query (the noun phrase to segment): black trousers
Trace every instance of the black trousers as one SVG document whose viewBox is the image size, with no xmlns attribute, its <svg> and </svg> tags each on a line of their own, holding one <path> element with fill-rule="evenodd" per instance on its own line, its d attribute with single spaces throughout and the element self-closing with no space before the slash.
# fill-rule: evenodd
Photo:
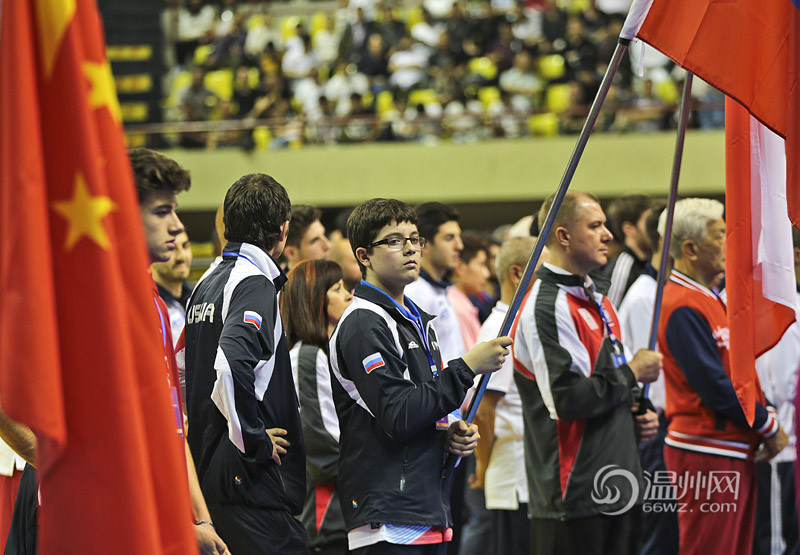
<svg viewBox="0 0 800 555">
<path fill-rule="evenodd" d="M 555 519 L 531 518 L 531 555 L 636 555 L 637 528 L 639 519 L 639 509 L 635 508 L 627 513 L 615 516 L 599 515 L 563 521 Z"/>
<path fill-rule="evenodd" d="M 30 465 L 26 465 L 22 475 L 14 507 L 10 531 L 4 551 L 5 555 L 33 555 L 37 554 L 38 512 L 38 483 L 35 469 Z"/>
<path fill-rule="evenodd" d="M 227 545 L 232 554 L 261 554 L 308 555 L 306 531 L 301 523 L 286 511 L 262 509 L 242 505 L 209 503 L 208 508 L 213 521 L 219 535 Z"/>
<path fill-rule="evenodd" d="M 531 528 L 530 521 L 527 515 L 527 504 L 521 504 L 517 510 L 489 510 L 492 521 L 492 542 L 495 555 L 524 555 L 530 552 L 530 534 Z"/>
<path fill-rule="evenodd" d="M 795 488 L 795 463 L 791 462 L 772 463 L 759 461 L 756 465 L 757 483 L 757 494 L 753 552 L 754 555 L 769 555 L 775 552 L 774 547 L 782 546 L 782 555 L 794 555 L 800 553 L 798 546 L 798 521 Z"/>
<path fill-rule="evenodd" d="M 372 545 L 356 549 L 351 552 L 354 555 L 445 555 L 448 542 L 435 544 L 417 545 L 407 545 L 393 544 L 385 542 L 379 542 Z"/>
</svg>

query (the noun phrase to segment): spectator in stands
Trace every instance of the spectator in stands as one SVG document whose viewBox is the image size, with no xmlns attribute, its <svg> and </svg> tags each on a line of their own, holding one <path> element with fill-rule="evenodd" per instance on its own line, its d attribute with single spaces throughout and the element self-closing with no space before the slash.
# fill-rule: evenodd
<svg viewBox="0 0 800 555">
<path fill-rule="evenodd" d="M 362 95 L 369 90 L 369 80 L 364 74 L 358 73 L 353 71 L 354 67 L 343 60 L 339 59 L 336 64 L 335 69 L 333 74 L 324 85 L 324 95 L 336 104 L 336 113 L 339 115 L 345 115 L 351 111 L 351 95 L 355 94 Z"/>
<path fill-rule="evenodd" d="M 332 66 L 338 56 L 339 50 L 340 34 L 336 28 L 336 22 L 332 14 L 325 17 L 325 27 L 317 31 L 312 37 L 312 48 L 320 63 L 328 67 Z"/>
<path fill-rule="evenodd" d="M 399 44 L 400 40 L 407 34 L 405 24 L 395 18 L 394 9 L 390 6 L 384 5 L 382 12 L 382 18 L 378 24 L 377 31 L 383 38 L 383 44 L 388 47 Z"/>
<path fill-rule="evenodd" d="M 157 286 L 159 295 L 168 308 L 173 343 L 177 343 L 185 323 L 186 311 L 186 304 L 191 293 L 187 280 L 191 271 L 192 256 L 191 243 L 187 233 L 183 231 L 175 237 L 175 248 L 171 253 L 168 260 L 154 262 L 151 266 L 151 273 Z"/>
<path fill-rule="evenodd" d="M 347 554 L 347 537 L 338 492 L 336 488 L 340 430 L 332 395 L 332 385 L 328 357 L 328 341 L 335 327 L 353 296 L 343 283 L 341 269 L 335 262 L 324 260 L 308 260 L 300 263 L 289 273 L 280 298 L 280 311 L 290 351 L 290 357 L 300 405 L 303 434 L 306 450 L 306 494 L 301 519 L 308 535 L 308 546 L 312 553 Z"/>
<path fill-rule="evenodd" d="M 610 204 L 608 208 L 608 212 L 611 229 L 614 235 L 622 245 L 622 251 L 616 258 L 605 265 L 598 275 L 602 276 L 610 282 L 608 297 L 614 306 L 619 306 L 629 288 L 638 277 L 649 265 L 649 261 L 653 248 L 649 241 L 646 229 L 646 220 L 651 211 L 652 201 L 649 197 L 639 194 L 634 194 L 621 197 Z"/>
<path fill-rule="evenodd" d="M 283 252 L 287 269 L 292 270 L 295 265 L 304 260 L 311 260 L 328 259 L 330 255 L 330 243 L 325 234 L 325 228 L 320 220 L 322 214 L 319 209 L 308 205 L 293 205 L 291 211 L 291 216 L 288 234 Z"/>
<path fill-rule="evenodd" d="M 502 72 L 511 68 L 516 54 L 521 48 L 520 42 L 513 37 L 511 26 L 506 22 L 502 22 L 497 28 L 497 39 L 492 43 L 487 51 L 487 55 L 494 63 L 497 67 L 498 72 Z"/>
<path fill-rule="evenodd" d="M 532 111 L 534 107 L 539 106 L 539 96 L 542 92 L 543 86 L 541 81 L 532 69 L 532 59 L 530 54 L 527 50 L 522 50 L 514 56 L 513 67 L 500 74 L 499 83 L 501 90 L 511 95 L 511 104 L 521 111 Z"/>
<path fill-rule="evenodd" d="M 233 85 L 232 99 L 236 106 L 236 111 L 235 113 L 237 118 L 244 118 L 253 110 L 256 101 L 259 96 L 263 95 L 263 92 L 251 86 L 250 69 L 245 66 L 241 66 L 236 69 Z"/>
<path fill-rule="evenodd" d="M 181 66 L 185 66 L 192 61 L 195 49 L 200 45 L 210 40 L 214 22 L 215 12 L 214 7 L 208 4 L 204 4 L 203 0 L 188 0 L 185 7 L 178 8 L 178 32 L 176 46 L 176 61 Z"/>
<path fill-rule="evenodd" d="M 382 36 L 378 33 L 374 33 L 369 36 L 366 51 L 357 64 L 358 70 L 363 74 L 372 79 L 372 90 L 381 89 L 385 88 L 385 82 L 388 77 L 388 68 L 384 40 Z"/>
<path fill-rule="evenodd" d="M 481 437 L 475 452 L 476 462 L 475 473 L 469 478 L 470 488 L 484 490 L 485 500 L 491 519 L 491 544 L 495 555 L 508 554 L 529 554 L 530 524 L 527 513 L 528 485 L 524 462 L 522 403 L 514 379 L 513 361 L 508 358 L 499 372 L 492 375 L 475 418 Z M 484 341 L 498 336 L 512 300 L 535 242 L 535 237 L 519 237 L 510 239 L 501 246 L 497 259 L 496 268 L 500 281 L 501 297 L 480 329 L 478 341 Z M 539 259 L 539 265 L 547 260 L 547 248 Z"/>
<path fill-rule="evenodd" d="M 280 32 L 273 27 L 273 22 L 271 13 L 267 9 L 253 15 L 248 22 L 247 33 L 244 46 L 245 53 L 250 60 L 257 63 L 263 53 L 267 48 L 271 44 L 273 49 L 281 48 L 282 44 Z"/>
<path fill-rule="evenodd" d="M 542 32 L 545 39 L 550 43 L 547 48 L 549 51 L 544 53 L 550 53 L 559 40 L 563 41 L 566 34 L 568 17 L 565 11 L 559 7 L 557 0 L 547 0 L 547 5 L 542 14 Z"/>
<path fill-rule="evenodd" d="M 428 49 L 421 45 L 415 44 L 411 38 L 407 36 L 402 38 L 397 50 L 389 57 L 388 64 L 390 75 L 389 81 L 392 87 L 397 90 L 408 91 L 418 88 L 424 88 L 426 84 L 426 68 L 428 67 L 429 55 Z"/>
<path fill-rule="evenodd" d="M 441 34 L 445 31 L 445 26 L 435 21 L 428 10 L 422 9 L 422 20 L 413 26 L 410 33 L 412 38 L 421 43 L 433 49 L 438 45 Z"/>
<path fill-rule="evenodd" d="M 299 36 L 302 43 L 302 48 L 298 48 L 288 49 L 284 55 L 281 64 L 281 68 L 284 76 L 289 80 L 290 88 L 293 88 L 299 80 L 312 76 L 313 72 L 319 69 L 319 60 L 312 50 L 311 45 L 311 38 L 306 34 Z"/>
<path fill-rule="evenodd" d="M 356 9 L 356 20 L 346 26 L 339 44 L 339 58 L 347 60 L 349 62 L 357 63 L 365 54 L 369 36 L 376 30 L 375 24 L 371 21 L 367 21 L 364 10 L 361 6 Z"/>
<path fill-rule="evenodd" d="M 206 121 L 210 118 L 213 105 L 217 103 L 219 99 L 204 85 L 205 72 L 199 68 L 192 69 L 192 79 L 191 84 L 181 91 L 179 95 L 179 100 L 184 117 L 186 121 Z"/>
</svg>

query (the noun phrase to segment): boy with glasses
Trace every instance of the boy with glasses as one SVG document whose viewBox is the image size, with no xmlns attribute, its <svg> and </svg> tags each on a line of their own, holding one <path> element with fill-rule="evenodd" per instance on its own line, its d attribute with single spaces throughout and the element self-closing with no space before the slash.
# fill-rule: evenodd
<svg viewBox="0 0 800 555">
<path fill-rule="evenodd" d="M 351 552 L 362 554 L 382 553 L 441 554 L 452 535 L 449 505 L 449 484 L 442 483 L 441 472 L 448 451 L 464 457 L 474 450 L 478 438 L 477 429 L 459 420 L 450 422 L 447 416 L 459 406 L 476 373 L 489 373 L 501 368 L 511 339 L 501 338 L 480 344 L 444 368 L 431 316 L 420 310 L 403 294 L 406 286 L 418 278 L 424 238 L 419 236 L 416 212 L 401 201 L 375 198 L 357 207 L 347 221 L 348 236 L 364 278 L 355 288 L 354 299 L 342 317 L 330 341 L 330 362 L 334 377 L 333 393 L 342 433 L 340 439 L 339 490 Z"/>
</svg>

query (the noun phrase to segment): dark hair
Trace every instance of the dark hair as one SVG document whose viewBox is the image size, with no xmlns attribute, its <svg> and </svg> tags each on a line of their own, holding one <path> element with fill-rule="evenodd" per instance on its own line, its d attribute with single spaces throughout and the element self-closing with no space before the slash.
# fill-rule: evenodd
<svg viewBox="0 0 800 555">
<path fill-rule="evenodd" d="M 666 201 L 660 200 L 653 202 L 651 212 L 647 217 L 645 221 L 645 232 L 648 240 L 652 247 L 653 251 L 657 250 L 659 244 L 660 236 L 658 229 L 659 220 L 661 214 L 667 205 Z"/>
<path fill-rule="evenodd" d="M 476 257 L 479 252 L 484 251 L 488 258 L 489 252 L 489 243 L 477 237 L 472 235 L 462 235 L 461 237 L 463 244 L 463 248 L 460 254 L 460 259 L 467 265 L 472 259 Z"/>
<path fill-rule="evenodd" d="M 426 238 L 429 242 L 433 243 L 434 238 L 442 224 L 452 221 L 458 222 L 459 218 L 458 214 L 451 206 L 436 202 L 428 202 L 415 207 L 418 218 L 418 228 L 420 235 Z"/>
<path fill-rule="evenodd" d="M 652 200 L 647 196 L 640 194 L 631 194 L 619 198 L 612 202 L 608 207 L 606 213 L 609 223 L 609 228 L 617 241 L 624 242 L 625 237 L 622 231 L 622 225 L 626 222 L 636 224 L 643 213 L 652 207 Z"/>
<path fill-rule="evenodd" d="M 164 191 L 176 193 L 188 190 L 191 186 L 190 173 L 173 160 L 157 152 L 144 148 L 135 148 L 128 151 L 128 153 L 134 176 L 139 202 L 142 203 L 149 193 Z"/>
<path fill-rule="evenodd" d="M 567 191 L 557 214 L 545 243 L 547 246 L 552 247 L 555 241 L 555 232 L 558 227 L 566 227 L 578 217 L 578 209 L 582 201 L 589 200 L 595 202 L 599 205 L 599 200 L 593 195 L 589 193 L 578 191 Z M 552 194 L 545 200 L 538 213 L 538 218 L 540 231 L 544 224 L 547 214 L 555 199 L 555 194 Z"/>
<path fill-rule="evenodd" d="M 358 247 L 366 247 L 373 242 L 382 228 L 393 223 L 397 224 L 407 222 L 417 225 L 418 221 L 417 214 L 409 205 L 399 200 L 391 199 L 376 198 L 367 201 L 356 207 L 347 219 L 347 235 L 354 255 Z M 362 272 L 362 276 L 366 278 L 366 267 L 362 265 L 356 256 Z"/>
<path fill-rule="evenodd" d="M 796 248 L 800 248 L 800 231 L 796 227 L 792 226 L 792 231 L 793 247 Z"/>
<path fill-rule="evenodd" d="M 328 335 L 327 290 L 342 278 L 342 269 L 337 263 L 327 260 L 306 260 L 295 266 L 288 274 L 288 278 L 279 298 L 281 316 L 289 348 L 293 347 L 299 341 L 322 348 L 327 352 Z"/>
<path fill-rule="evenodd" d="M 320 209 L 307 205 L 293 205 L 291 208 L 291 216 L 286 245 L 299 246 L 303 236 L 311 224 L 321 219 L 322 213 Z"/>
<path fill-rule="evenodd" d="M 250 243 L 268 252 L 273 249 L 280 235 L 282 225 L 289 219 L 291 206 L 288 195 L 283 186 L 270 176 L 263 174 L 248 174 L 236 181 L 228 190 L 225 197 L 223 218 L 226 240 L 234 242 L 245 242 Z"/>
</svg>

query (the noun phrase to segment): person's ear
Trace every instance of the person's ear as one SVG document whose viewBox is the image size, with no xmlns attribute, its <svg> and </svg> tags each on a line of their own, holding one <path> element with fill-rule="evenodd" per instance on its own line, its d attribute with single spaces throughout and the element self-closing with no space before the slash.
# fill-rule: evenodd
<svg viewBox="0 0 800 555">
<path fill-rule="evenodd" d="M 517 288 L 522 278 L 523 274 L 523 269 L 520 265 L 512 264 L 508 270 L 508 277 L 512 285 Z"/>
<path fill-rule="evenodd" d="M 636 229 L 635 224 L 631 223 L 632 222 L 624 221 L 620 227 L 623 236 L 621 239 L 623 240 L 630 235 L 635 234 Z"/>
<path fill-rule="evenodd" d="M 560 245 L 565 248 L 569 246 L 569 234 L 568 230 L 564 227 L 558 227 L 554 232 L 556 242 Z"/>
<path fill-rule="evenodd" d="M 363 247 L 358 247 L 355 252 L 356 258 L 363 266 L 367 268 L 371 268 L 371 265 L 367 251 L 367 249 Z"/>
<path fill-rule="evenodd" d="M 685 240 L 681 245 L 681 250 L 684 258 L 690 261 L 697 260 L 698 246 L 695 242 L 690 240 Z"/>
<path fill-rule="evenodd" d="M 294 246 L 286 245 L 284 249 L 283 253 L 286 259 L 291 261 L 296 259 L 298 255 L 298 248 Z"/>
</svg>

